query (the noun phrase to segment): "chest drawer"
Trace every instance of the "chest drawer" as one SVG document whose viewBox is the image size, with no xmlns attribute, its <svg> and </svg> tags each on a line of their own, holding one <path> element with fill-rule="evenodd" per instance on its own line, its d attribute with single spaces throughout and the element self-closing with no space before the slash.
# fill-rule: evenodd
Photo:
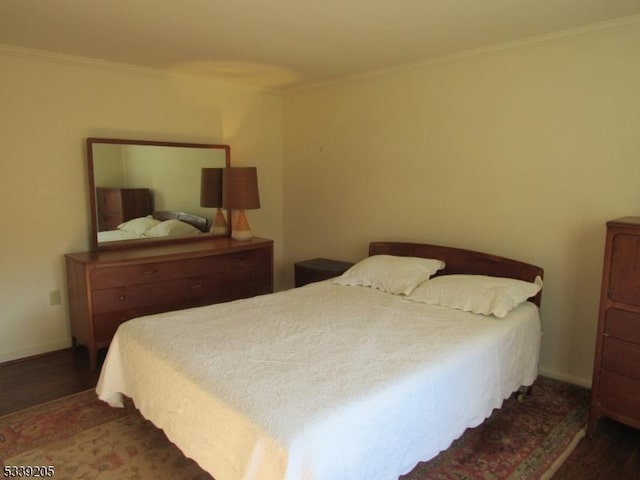
<svg viewBox="0 0 640 480">
<path fill-rule="evenodd" d="M 124 222 L 123 216 L 118 214 L 110 215 L 106 214 L 102 214 L 99 218 L 99 222 L 102 227 L 99 231 L 110 230 L 116 230 L 119 225 Z"/>
<path fill-rule="evenodd" d="M 138 217 L 143 217 L 151 212 L 151 198 L 149 190 L 145 188 L 114 188 L 96 187 L 96 202 L 98 226 L 99 231 L 115 229 L 119 224 L 127 220 Z"/>
<path fill-rule="evenodd" d="M 640 345 L 640 314 L 618 309 L 609 309 L 606 314 L 605 327 L 605 334 L 617 338 L 626 340 Z"/>
<path fill-rule="evenodd" d="M 119 190 L 106 190 L 98 189 L 98 205 L 101 211 L 106 214 L 114 214 L 121 215 L 122 210 L 122 206 L 121 195 Z"/>
<path fill-rule="evenodd" d="M 640 381 L 632 379 L 609 372 L 602 372 L 600 381 L 601 383 L 598 393 L 598 398 L 601 404 L 607 408 L 636 421 L 640 421 Z"/>
<path fill-rule="evenodd" d="M 611 299 L 617 302 L 625 303 L 631 305 L 640 305 L 640 258 L 637 254 L 640 250 L 640 236 L 633 232 L 620 232 L 612 237 L 611 256 L 611 267 L 609 278 L 608 292 Z"/>
<path fill-rule="evenodd" d="M 640 217 L 629 216 L 608 221 L 606 225 L 606 232 L 598 322 L 592 384 L 592 399 L 588 424 L 588 434 L 595 435 L 598 419 L 604 415 L 636 428 L 640 428 Z"/>
<path fill-rule="evenodd" d="M 620 340 L 610 337 L 603 338 L 602 362 L 602 366 L 605 370 L 638 380 L 640 381 L 640 345 Z"/>
</svg>

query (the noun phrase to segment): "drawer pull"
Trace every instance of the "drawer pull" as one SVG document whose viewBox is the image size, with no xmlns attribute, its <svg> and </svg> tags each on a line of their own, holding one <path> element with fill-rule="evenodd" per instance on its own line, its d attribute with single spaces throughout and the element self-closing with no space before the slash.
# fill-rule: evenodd
<svg viewBox="0 0 640 480">
<path fill-rule="evenodd" d="M 126 299 L 126 295 L 121 295 L 118 297 L 121 302 L 124 302 Z"/>
<path fill-rule="evenodd" d="M 158 271 L 157 269 L 151 269 L 147 270 L 144 270 L 140 273 L 143 275 L 155 275 L 159 272 Z"/>
</svg>

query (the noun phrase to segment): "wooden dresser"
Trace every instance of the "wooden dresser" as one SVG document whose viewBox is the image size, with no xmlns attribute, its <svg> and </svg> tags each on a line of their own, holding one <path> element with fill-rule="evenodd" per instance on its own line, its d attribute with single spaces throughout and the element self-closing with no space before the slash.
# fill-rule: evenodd
<svg viewBox="0 0 640 480">
<path fill-rule="evenodd" d="M 596 348 L 592 389 L 592 401 L 588 429 L 590 433 L 594 431 L 599 417 L 603 415 L 636 428 L 640 428 L 640 217 L 626 217 L 606 223 L 607 228 Z"/>
<path fill-rule="evenodd" d="M 115 230 L 119 224 L 131 219 L 145 216 L 151 213 L 152 209 L 151 204 L 151 197 L 149 189 L 143 188 L 112 188 L 96 187 L 96 200 L 98 231 Z"/>
<path fill-rule="evenodd" d="M 88 348 L 92 368 L 96 367 L 98 350 L 108 346 L 118 326 L 125 321 L 138 316 L 228 301 L 273 292 L 273 241 L 257 238 L 241 243 L 226 237 L 203 241 L 112 251 L 74 253 L 65 255 L 70 317 L 74 345 L 83 344 Z"/>
</svg>

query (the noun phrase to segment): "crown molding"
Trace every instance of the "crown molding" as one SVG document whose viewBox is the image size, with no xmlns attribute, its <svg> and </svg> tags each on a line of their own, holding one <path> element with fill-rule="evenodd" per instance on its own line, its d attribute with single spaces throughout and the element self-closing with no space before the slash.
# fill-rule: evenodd
<svg viewBox="0 0 640 480">
<path fill-rule="evenodd" d="M 506 42 L 470 50 L 442 57 L 426 63 L 434 63 L 454 59 L 488 54 L 499 53 L 505 51 L 543 46 L 550 43 L 555 43 L 581 41 L 586 39 L 616 34 L 623 31 L 640 29 L 640 14 L 634 15 L 560 31 L 528 37 L 523 39 Z"/>
<path fill-rule="evenodd" d="M 154 68 L 103 60 L 87 57 L 78 56 L 43 50 L 20 47 L 4 44 L 0 44 L 0 55 L 23 58 L 95 69 L 119 73 L 124 73 L 159 78 L 187 79 L 191 81 L 199 82 L 210 87 L 215 87 L 242 93 L 255 93 L 281 95 L 279 90 L 272 88 L 249 85 L 223 78 L 207 77 Z"/>
<path fill-rule="evenodd" d="M 322 82 L 286 89 L 286 93 L 291 93 L 375 77 L 394 72 L 398 72 L 437 64 L 460 60 L 473 57 L 531 48 L 536 48 L 551 43 L 580 41 L 591 38 L 616 34 L 622 32 L 640 29 L 640 14 L 629 16 L 570 29 L 543 34 L 516 40 L 498 43 L 488 46 L 475 48 L 399 65 L 356 74 Z"/>
</svg>

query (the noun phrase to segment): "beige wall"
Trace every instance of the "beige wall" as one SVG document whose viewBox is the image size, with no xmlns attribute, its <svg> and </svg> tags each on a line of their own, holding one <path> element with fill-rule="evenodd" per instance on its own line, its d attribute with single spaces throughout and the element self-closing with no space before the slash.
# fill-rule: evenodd
<svg viewBox="0 0 640 480">
<path fill-rule="evenodd" d="M 528 261 L 543 266 L 546 273 L 542 310 L 544 333 L 541 356 L 542 372 L 584 384 L 590 384 L 601 271 L 605 220 L 640 212 L 640 25 L 577 36 L 559 36 L 540 42 L 495 49 L 295 92 L 285 96 L 285 149 L 284 174 L 285 264 L 319 256 L 355 261 L 365 256 L 369 240 L 404 240 L 459 246 Z"/>
<path fill-rule="evenodd" d="M 64 253 L 88 249 L 89 216 L 84 141 L 89 136 L 231 144 L 231 165 L 254 165 L 258 167 L 262 209 L 247 213 L 255 235 L 275 239 L 277 273 L 280 278 L 282 251 L 282 95 L 164 76 L 157 73 L 111 65 L 85 62 L 65 57 L 37 55 L 32 52 L 2 47 L 0 51 L 0 215 L 3 227 L 0 237 L 0 362 L 65 347 L 70 344 L 63 258 Z M 62 290 L 63 305 L 49 307 L 49 290 Z"/>
</svg>

